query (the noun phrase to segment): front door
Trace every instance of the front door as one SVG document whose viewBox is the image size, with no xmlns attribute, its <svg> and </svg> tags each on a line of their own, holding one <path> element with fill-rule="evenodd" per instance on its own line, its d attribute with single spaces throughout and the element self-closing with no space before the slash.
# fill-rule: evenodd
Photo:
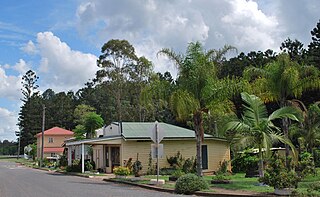
<svg viewBox="0 0 320 197">
<path fill-rule="evenodd" d="M 111 164 L 112 170 L 113 172 L 113 168 L 116 167 L 120 166 L 120 147 L 110 147 L 111 149 Z"/>
<path fill-rule="evenodd" d="M 207 145 L 202 145 L 202 169 L 208 169 L 208 158 Z"/>
</svg>

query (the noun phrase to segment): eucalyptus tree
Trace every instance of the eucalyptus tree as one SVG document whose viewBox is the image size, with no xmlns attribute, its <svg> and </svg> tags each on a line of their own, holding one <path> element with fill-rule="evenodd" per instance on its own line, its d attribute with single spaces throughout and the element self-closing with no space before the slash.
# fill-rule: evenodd
<svg viewBox="0 0 320 197">
<path fill-rule="evenodd" d="M 96 73 L 96 77 L 95 82 L 102 82 L 105 80 L 111 83 L 112 85 L 111 91 L 111 95 L 115 95 L 116 105 L 116 110 L 118 122 L 122 120 L 122 111 L 123 113 L 122 104 L 122 100 L 124 85 L 129 79 L 134 65 L 138 59 L 135 53 L 135 49 L 128 41 L 124 40 L 120 40 L 114 39 L 116 40 L 111 40 L 106 43 L 102 46 L 101 53 L 102 53 L 97 61 L 97 65 L 100 69 Z"/>
<path fill-rule="evenodd" d="M 290 146 L 295 155 L 295 150 L 292 144 L 289 139 L 282 134 L 280 128 L 273 124 L 274 120 L 283 118 L 285 117 L 295 121 L 300 121 L 301 117 L 300 113 L 296 108 L 292 107 L 283 107 L 275 111 L 269 116 L 265 105 L 261 99 L 254 95 L 250 95 L 244 92 L 240 94 L 244 104 L 243 103 L 244 111 L 241 119 L 232 120 L 225 125 L 224 131 L 228 131 L 230 130 L 235 132 L 234 141 L 235 139 L 236 143 L 242 146 L 249 146 L 258 147 L 259 153 L 259 176 L 262 177 L 264 176 L 263 171 L 264 167 L 263 166 L 264 157 L 263 159 L 263 151 L 268 152 L 274 143 L 279 141 L 286 144 Z"/>
<path fill-rule="evenodd" d="M 299 98 L 305 90 L 320 89 L 320 84 L 319 71 L 316 67 L 312 66 L 307 66 L 301 65 L 294 61 L 291 61 L 288 54 L 280 54 L 275 61 L 272 62 L 262 68 L 252 67 L 247 68 L 244 73 L 244 78 L 251 82 L 253 92 L 260 97 L 263 101 L 267 102 L 271 102 L 273 101 L 277 102 L 280 107 L 288 106 L 288 99 L 295 98 Z M 289 120 L 286 118 L 282 118 L 282 127 L 285 137 L 289 138 L 288 137 L 288 132 Z M 290 156 L 289 155 L 289 148 L 286 144 L 286 157 Z"/>
<path fill-rule="evenodd" d="M 178 121 L 192 120 L 196 136 L 196 144 L 197 174 L 202 177 L 202 168 L 201 145 L 204 137 L 203 120 L 203 114 L 208 112 L 212 102 L 218 100 L 223 101 L 231 95 L 236 88 L 228 88 L 235 83 L 231 83 L 230 79 L 219 80 L 217 76 L 217 63 L 215 60 L 220 59 L 231 47 L 225 47 L 224 50 L 213 50 L 205 51 L 199 42 L 191 42 L 188 46 L 185 54 L 178 54 L 170 49 L 163 49 L 159 51 L 159 54 L 164 55 L 174 62 L 178 69 L 179 74 L 176 82 L 177 84 L 176 88 L 172 93 L 170 97 L 170 107 L 174 113 Z"/>
</svg>

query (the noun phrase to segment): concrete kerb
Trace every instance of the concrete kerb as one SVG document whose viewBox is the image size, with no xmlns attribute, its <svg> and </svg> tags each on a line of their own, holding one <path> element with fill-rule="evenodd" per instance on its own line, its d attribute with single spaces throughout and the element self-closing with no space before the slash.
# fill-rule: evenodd
<svg viewBox="0 0 320 197">
<path fill-rule="evenodd" d="M 146 189 L 148 189 L 158 191 L 171 193 L 175 193 L 174 189 L 167 188 L 163 188 L 151 185 L 141 184 L 138 183 L 121 180 L 107 179 L 103 179 L 103 181 L 117 183 L 125 184 L 140 187 Z M 263 194 L 258 195 L 256 194 L 238 194 L 222 193 L 216 192 L 218 193 L 212 192 L 206 192 L 198 191 L 194 193 L 194 195 L 201 196 L 222 196 L 220 197 L 228 196 L 232 197 L 233 196 L 237 197 L 246 196 L 263 196 L 270 197 L 275 195 Z"/>
</svg>

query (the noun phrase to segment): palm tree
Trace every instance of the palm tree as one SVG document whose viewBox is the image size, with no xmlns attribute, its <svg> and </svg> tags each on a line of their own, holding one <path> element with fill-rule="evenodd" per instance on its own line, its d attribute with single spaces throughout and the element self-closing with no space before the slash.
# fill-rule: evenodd
<svg viewBox="0 0 320 197">
<path fill-rule="evenodd" d="M 279 141 L 289 145 L 295 156 L 295 149 L 290 140 L 281 134 L 280 128 L 273 124 L 272 120 L 283 118 L 288 118 L 292 120 L 299 121 L 299 112 L 296 108 L 292 107 L 284 107 L 279 109 L 275 111 L 269 116 L 265 105 L 261 99 L 254 95 L 250 95 L 247 93 L 241 93 L 241 97 L 245 104 L 243 105 L 244 109 L 243 115 L 241 119 L 231 121 L 225 125 L 225 132 L 230 130 L 236 132 L 236 138 L 238 143 L 242 145 L 249 145 L 258 146 L 259 154 L 259 176 L 262 177 L 264 176 L 263 171 L 263 155 L 262 151 L 264 150 L 268 152 L 274 143 Z"/>
<path fill-rule="evenodd" d="M 313 150 L 316 145 L 320 143 L 320 102 L 315 102 L 317 103 L 311 104 L 308 109 L 301 101 L 295 99 L 290 101 L 290 104 L 296 107 L 302 111 L 304 120 L 299 126 L 295 125 L 292 125 L 290 134 L 294 135 L 293 136 L 298 138 L 298 141 L 300 145 L 300 149 L 302 147 L 306 149 L 309 153 L 313 154 Z"/>
<path fill-rule="evenodd" d="M 162 49 L 158 53 L 164 55 L 175 63 L 179 71 L 179 75 L 176 82 L 177 84 L 176 90 L 172 94 L 170 98 L 170 107 L 175 114 L 178 121 L 185 121 L 192 117 L 196 136 L 197 164 L 197 172 L 198 176 L 202 176 L 202 168 L 201 145 L 204 136 L 203 121 L 203 113 L 207 113 L 210 109 L 211 103 L 218 100 L 223 101 L 224 100 L 234 93 L 237 88 L 242 88 L 241 84 L 238 86 L 234 85 L 240 80 L 232 79 L 226 79 L 220 80 L 217 76 L 217 67 L 216 69 L 217 60 L 221 60 L 224 54 L 225 54 L 234 47 L 225 46 L 222 50 L 213 50 L 205 51 L 199 42 L 189 44 L 185 55 L 175 53 L 172 49 Z"/>
<path fill-rule="evenodd" d="M 304 91 L 314 89 L 320 89 L 320 84 L 319 71 L 316 67 L 299 65 L 296 61 L 291 61 L 288 54 L 280 54 L 275 61 L 268 64 L 263 68 L 259 68 L 251 67 L 245 70 L 244 74 L 244 78 L 245 78 L 252 82 L 253 92 L 261 98 L 266 102 L 276 101 L 280 107 L 288 106 L 288 98 L 297 98 L 301 96 Z M 288 138 L 288 132 L 289 122 L 288 118 L 282 118 L 282 127 L 285 137 Z M 286 144 L 286 157 L 290 156 L 289 155 L 289 148 Z M 287 167 L 288 165 L 288 159 L 287 161 Z"/>
</svg>

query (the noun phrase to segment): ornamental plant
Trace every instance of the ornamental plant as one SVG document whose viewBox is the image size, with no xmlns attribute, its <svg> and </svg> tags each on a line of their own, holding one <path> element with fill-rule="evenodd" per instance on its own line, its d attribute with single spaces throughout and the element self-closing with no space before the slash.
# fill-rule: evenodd
<svg viewBox="0 0 320 197">
<path fill-rule="evenodd" d="M 203 178 L 198 176 L 194 174 L 188 174 L 181 176 L 177 181 L 175 187 L 175 191 L 180 194 L 191 194 L 195 192 L 196 191 L 204 190 L 209 188 L 208 184 Z"/>
<path fill-rule="evenodd" d="M 296 188 L 300 179 L 296 172 L 292 170 L 288 170 L 285 165 L 285 160 L 276 155 L 274 158 L 271 158 L 270 162 L 263 177 L 259 177 L 259 182 L 261 182 L 273 187 L 276 189 L 292 188 Z"/>
<path fill-rule="evenodd" d="M 131 173 L 130 172 L 129 168 L 120 166 L 118 167 L 117 167 L 113 169 L 113 173 L 116 175 L 123 176 L 127 176 Z"/>
</svg>

